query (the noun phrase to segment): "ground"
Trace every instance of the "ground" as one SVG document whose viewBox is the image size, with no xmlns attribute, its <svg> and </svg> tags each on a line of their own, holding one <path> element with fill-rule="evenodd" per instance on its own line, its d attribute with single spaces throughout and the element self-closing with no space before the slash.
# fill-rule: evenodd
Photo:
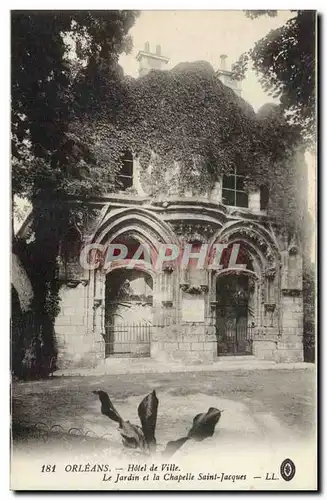
<svg viewBox="0 0 327 500">
<path fill-rule="evenodd" d="M 60 425 L 62 429 L 57 427 L 52 430 L 67 433 L 72 427 L 71 434 L 88 433 L 89 437 L 104 436 L 119 448 L 120 444 L 119 436 L 114 423 L 100 413 L 100 406 L 97 396 L 91 392 L 97 389 L 106 390 L 123 417 L 137 423 L 137 405 L 146 394 L 155 388 L 159 401 L 157 428 L 157 439 L 160 444 L 184 436 L 190 427 L 194 416 L 212 406 L 224 410 L 215 434 L 221 443 L 247 442 L 254 439 L 269 442 L 308 439 L 314 432 L 314 407 L 315 398 L 313 369 L 281 370 L 270 370 L 232 371 L 184 373 L 110 375 L 75 377 L 55 377 L 46 381 L 24 382 L 16 382 L 13 386 L 13 422 L 20 422 L 29 427 L 33 424 L 39 424 L 37 428 Z"/>
</svg>

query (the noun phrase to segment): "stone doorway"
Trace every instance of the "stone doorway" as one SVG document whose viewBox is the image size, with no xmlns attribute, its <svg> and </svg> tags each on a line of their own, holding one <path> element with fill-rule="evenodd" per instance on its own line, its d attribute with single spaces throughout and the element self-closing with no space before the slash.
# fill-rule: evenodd
<svg viewBox="0 0 327 500">
<path fill-rule="evenodd" d="M 106 281 L 105 304 L 105 332 L 104 336 L 105 344 L 105 357 L 113 356 L 118 357 L 150 357 L 150 351 L 153 316 L 153 281 L 151 276 L 145 272 L 138 270 L 120 269 L 113 271 L 107 275 Z"/>
<path fill-rule="evenodd" d="M 252 354 L 253 326 L 254 326 L 253 319 L 254 315 L 253 304 L 253 296 L 254 288 L 251 280 L 247 275 L 243 274 L 238 275 L 232 274 L 219 277 L 216 283 L 216 324 L 217 352 L 218 356 L 237 355 L 247 355 Z"/>
</svg>

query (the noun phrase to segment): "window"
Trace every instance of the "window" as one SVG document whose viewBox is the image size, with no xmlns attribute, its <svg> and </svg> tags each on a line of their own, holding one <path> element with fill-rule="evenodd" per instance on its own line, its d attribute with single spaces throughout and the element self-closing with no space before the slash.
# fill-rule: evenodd
<svg viewBox="0 0 327 500">
<path fill-rule="evenodd" d="M 268 205 L 269 199 L 269 191 L 267 186 L 266 185 L 262 185 L 260 188 L 260 210 L 266 210 Z"/>
<path fill-rule="evenodd" d="M 118 188 L 121 190 L 125 190 L 128 188 L 133 186 L 133 156 L 131 152 L 126 152 L 123 157 L 122 163 L 123 161 L 123 163 L 119 173 L 117 177 L 118 183 Z"/>
<path fill-rule="evenodd" d="M 223 176 L 222 194 L 222 203 L 226 205 L 236 206 L 241 207 L 248 207 L 248 195 L 244 188 L 244 176 L 238 173 L 236 167 L 233 174 Z"/>
</svg>

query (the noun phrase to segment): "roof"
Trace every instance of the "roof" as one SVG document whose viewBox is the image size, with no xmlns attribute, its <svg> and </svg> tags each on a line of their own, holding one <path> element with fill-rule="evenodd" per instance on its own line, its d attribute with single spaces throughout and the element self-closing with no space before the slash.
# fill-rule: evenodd
<svg viewBox="0 0 327 500">
<path fill-rule="evenodd" d="M 143 57 L 151 58 L 163 61 L 168 63 L 169 60 L 170 59 L 164 56 L 155 54 L 141 50 L 142 51 L 139 51 L 136 57 L 136 60 L 140 60 L 142 56 Z"/>
</svg>

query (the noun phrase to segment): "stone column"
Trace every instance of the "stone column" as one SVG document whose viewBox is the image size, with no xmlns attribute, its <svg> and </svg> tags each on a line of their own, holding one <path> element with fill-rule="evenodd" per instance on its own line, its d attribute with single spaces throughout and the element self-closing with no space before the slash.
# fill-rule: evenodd
<svg viewBox="0 0 327 500">
<path fill-rule="evenodd" d="M 69 368 L 83 367 L 85 358 L 85 346 L 87 335 L 87 313 L 85 304 L 88 286 L 86 281 L 75 281 L 77 282 L 64 283 L 60 290 L 60 295 L 61 299 L 60 306 L 60 312 L 56 318 L 55 323 L 55 329 L 58 352 L 58 366 L 60 369 Z"/>
<path fill-rule="evenodd" d="M 141 182 L 140 178 L 140 174 L 141 166 L 138 158 L 134 158 L 133 163 L 133 186 L 135 189 L 138 195 L 142 196 L 146 196 L 146 193 L 143 188 Z"/>
<path fill-rule="evenodd" d="M 176 359 L 187 362 L 205 363 L 211 362 L 216 354 L 216 340 L 213 334 L 214 329 L 211 320 L 209 312 L 209 277 L 207 271 L 203 270 L 193 270 L 189 275 L 187 283 L 182 283 L 180 293 L 181 301 L 180 312 L 181 310 L 180 331 L 178 346 L 178 351 L 173 355 Z"/>
<path fill-rule="evenodd" d="M 279 315 L 277 291 L 278 283 L 278 276 L 276 276 L 276 268 L 272 266 L 273 267 L 267 267 L 263 276 L 260 281 L 255 284 L 259 300 L 257 303 L 258 311 L 255 322 L 256 326 L 253 333 L 254 337 L 253 346 L 254 355 L 260 359 L 274 360 L 277 347 L 278 337 L 279 332 L 278 327 L 278 313 Z"/>
<path fill-rule="evenodd" d="M 210 198 L 213 201 L 217 203 L 222 203 L 222 181 L 221 179 L 215 182 L 213 190 L 211 191 Z"/>
<path fill-rule="evenodd" d="M 276 361 L 281 362 L 294 362 L 303 361 L 303 306 L 302 283 L 302 257 L 296 246 L 292 246 L 284 254 L 282 272 L 281 302 L 281 333 L 278 344 L 278 349 L 276 353 Z"/>
<path fill-rule="evenodd" d="M 278 343 L 278 350 L 276 353 L 276 361 L 281 362 L 298 362 L 303 361 L 303 304 L 302 291 L 283 290 L 281 299 L 282 319 L 282 332 L 281 337 Z"/>
<path fill-rule="evenodd" d="M 176 272 L 172 267 L 165 267 L 157 276 L 155 282 L 153 299 L 154 313 L 154 322 L 151 343 L 151 357 L 161 361 L 164 361 L 170 358 L 172 352 L 178 350 L 178 328 L 176 324 L 176 290 L 178 286 Z"/>
<path fill-rule="evenodd" d="M 92 347 L 92 356 L 96 364 L 101 360 L 105 359 L 105 343 L 104 339 L 105 329 L 104 319 L 105 313 L 105 292 L 106 274 L 101 270 L 99 270 L 94 273 L 94 281 L 95 279 L 94 287 L 93 310 Z"/>
<path fill-rule="evenodd" d="M 260 191 L 255 191 L 249 193 L 248 201 L 249 203 L 248 207 L 254 212 L 260 212 Z"/>
</svg>

